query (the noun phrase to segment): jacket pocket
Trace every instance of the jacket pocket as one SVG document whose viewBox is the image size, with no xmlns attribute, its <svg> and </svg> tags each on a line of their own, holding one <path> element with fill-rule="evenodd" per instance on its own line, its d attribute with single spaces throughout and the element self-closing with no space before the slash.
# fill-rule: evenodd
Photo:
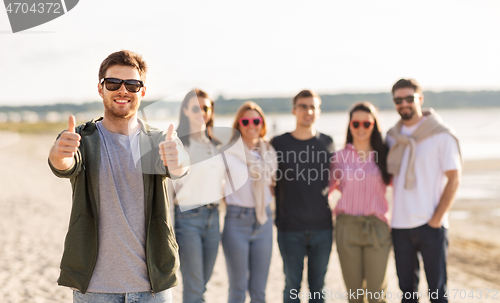
<svg viewBox="0 0 500 303">
<path fill-rule="evenodd" d="M 153 258 L 155 266 L 161 272 L 168 272 L 178 266 L 178 245 L 175 240 L 175 236 L 172 230 L 162 216 L 157 216 L 152 219 L 150 229 L 150 237 L 149 244 L 151 256 Z"/>
<path fill-rule="evenodd" d="M 64 250 L 60 266 L 62 273 L 61 277 L 64 277 L 74 279 L 78 284 L 82 284 L 87 280 L 89 275 L 93 268 L 92 267 L 97 251 L 97 233 L 94 221 L 92 218 L 84 215 L 79 215 L 75 221 L 71 224 L 65 239 Z"/>
</svg>

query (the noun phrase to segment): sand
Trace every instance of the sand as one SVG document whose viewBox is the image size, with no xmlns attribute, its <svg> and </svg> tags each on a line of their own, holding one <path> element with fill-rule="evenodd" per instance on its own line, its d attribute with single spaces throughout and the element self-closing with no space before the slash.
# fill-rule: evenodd
<svg viewBox="0 0 500 303">
<path fill-rule="evenodd" d="M 23 135 L 19 136 L 0 133 L 0 246 L 0 301 L 8 303 L 27 302 L 72 302 L 72 292 L 67 288 L 58 286 L 59 265 L 64 239 L 68 226 L 71 203 L 71 188 L 68 180 L 55 178 L 50 171 L 47 164 L 48 151 L 55 137 L 51 135 Z M 500 212 L 500 201 L 493 199 L 468 199 L 457 201 L 453 209 L 450 232 L 449 287 L 457 297 L 451 302 L 499 302 L 500 294 L 494 299 L 486 299 L 484 290 L 482 299 L 477 298 L 478 294 L 477 289 L 500 289 L 500 240 L 498 236 Z M 228 283 L 224 257 L 220 248 L 213 276 L 208 285 L 206 296 L 207 302 L 227 302 Z M 280 254 L 275 240 L 267 290 L 267 302 L 282 302 L 284 278 Z M 335 246 L 334 245 L 326 278 L 326 288 L 333 293 L 345 291 Z M 464 174 L 476 174 L 486 171 L 500 175 L 500 161 L 466 162 Z M 389 291 L 395 296 L 399 292 L 393 256 L 391 252 L 388 274 Z M 173 289 L 174 302 L 182 302 L 182 284 Z M 420 289 L 425 296 L 421 302 L 430 302 L 425 297 L 427 293 L 424 273 L 422 273 Z M 461 295 L 471 295 L 472 289 L 476 298 L 459 299 Z M 344 300 L 329 300 L 326 302 L 347 302 Z M 308 290 L 304 282 L 303 291 Z M 394 299 L 388 302 L 399 302 Z"/>
</svg>

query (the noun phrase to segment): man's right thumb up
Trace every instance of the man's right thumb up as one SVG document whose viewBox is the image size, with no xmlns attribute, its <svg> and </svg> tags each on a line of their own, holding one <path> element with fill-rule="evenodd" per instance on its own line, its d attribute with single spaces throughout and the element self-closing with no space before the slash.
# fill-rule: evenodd
<svg viewBox="0 0 500 303">
<path fill-rule="evenodd" d="M 71 133 L 75 133 L 75 127 L 76 123 L 75 118 L 72 114 L 69 118 L 68 123 L 68 129 L 67 131 Z"/>
</svg>

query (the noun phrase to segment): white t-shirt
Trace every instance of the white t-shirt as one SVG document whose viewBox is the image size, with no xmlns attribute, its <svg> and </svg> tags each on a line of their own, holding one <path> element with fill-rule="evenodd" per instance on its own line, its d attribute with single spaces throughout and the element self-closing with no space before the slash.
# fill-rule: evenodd
<svg viewBox="0 0 500 303">
<path fill-rule="evenodd" d="M 405 229 L 414 228 L 426 224 L 432 217 L 438 205 L 447 182 L 445 172 L 453 170 L 461 170 L 461 160 L 457 142 L 454 137 L 447 133 L 440 133 L 433 136 L 429 137 L 418 143 L 416 147 L 415 166 L 415 175 L 416 179 L 414 188 L 410 190 L 404 188 L 409 156 L 409 145 L 405 150 L 402 161 L 399 174 L 394 176 L 393 181 L 394 195 L 392 224 L 392 228 L 399 229 Z M 410 127 L 403 126 L 400 134 L 411 135 L 425 119 L 423 119 L 418 123 Z M 445 213 L 442 223 L 445 228 L 449 228 L 448 213 Z M 387 135 L 387 142 L 390 148 L 394 145 L 395 139 Z"/>
<path fill-rule="evenodd" d="M 190 157 L 190 165 L 189 172 L 185 177 L 170 181 L 172 182 L 178 204 L 183 211 L 211 203 L 219 203 L 224 196 L 224 181 L 226 177 L 226 168 L 221 155 L 217 152 L 215 147 L 209 141 L 201 142 L 194 140 L 190 140 L 190 146 L 185 147 Z"/>
<path fill-rule="evenodd" d="M 231 154 L 227 154 L 226 157 L 228 165 L 229 166 L 232 178 L 239 184 L 244 184 L 233 193 L 231 186 L 227 181 L 225 186 L 226 198 L 226 203 L 229 205 L 234 205 L 242 207 L 253 208 L 256 206 L 252 188 L 252 179 L 249 177 L 247 164 L 245 163 L 239 158 Z M 266 186 L 265 190 L 265 206 L 269 205 L 273 199 L 270 186 Z M 261 156 L 255 151 L 251 151 L 254 156 L 259 157 Z"/>
</svg>

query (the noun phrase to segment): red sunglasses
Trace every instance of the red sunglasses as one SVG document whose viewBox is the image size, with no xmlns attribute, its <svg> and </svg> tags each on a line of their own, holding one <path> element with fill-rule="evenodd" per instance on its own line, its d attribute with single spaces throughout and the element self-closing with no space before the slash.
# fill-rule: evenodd
<svg viewBox="0 0 500 303">
<path fill-rule="evenodd" d="M 350 122 L 351 126 L 355 129 L 359 128 L 362 125 L 365 129 L 369 129 L 374 123 L 374 121 L 367 121 L 369 120 L 364 121 L 352 120 Z"/>
<path fill-rule="evenodd" d="M 240 126 L 245 127 L 249 126 L 251 121 L 256 126 L 260 125 L 262 123 L 262 119 L 261 117 L 255 118 L 251 118 L 251 119 L 242 117 L 244 118 L 240 118 L 239 122 Z"/>
</svg>

